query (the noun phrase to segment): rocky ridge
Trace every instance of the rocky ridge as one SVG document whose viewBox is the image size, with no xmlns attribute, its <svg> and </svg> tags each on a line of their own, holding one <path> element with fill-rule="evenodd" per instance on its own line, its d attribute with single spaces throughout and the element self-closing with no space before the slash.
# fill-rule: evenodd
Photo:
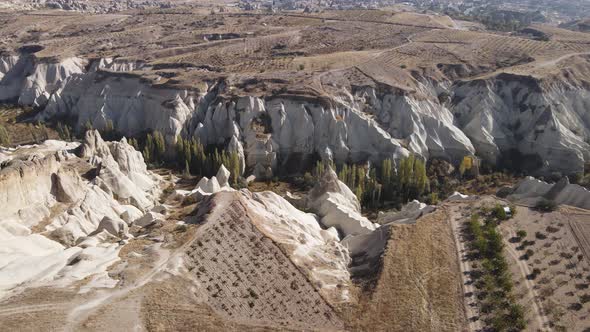
<svg viewBox="0 0 590 332">
<path fill-rule="evenodd" d="M 412 153 L 428 158 L 435 157 L 457 162 L 464 156 L 474 154 L 496 166 L 507 155 L 518 153 L 528 161 L 519 166 L 535 173 L 561 172 L 566 174 L 580 172 L 590 157 L 590 120 L 587 110 L 590 97 L 584 78 L 565 77 L 529 78 L 525 76 L 501 74 L 487 78 L 453 83 L 433 81 L 426 77 L 416 77 L 417 90 L 413 92 L 392 88 L 383 90 L 370 85 L 348 89 L 342 88 L 332 95 L 304 98 L 286 95 L 259 96 L 229 95 L 227 82 L 206 82 L 199 90 L 150 83 L 141 77 L 144 65 L 135 61 L 127 62 L 110 59 L 95 60 L 85 71 L 86 60 L 71 57 L 51 64 L 28 55 L 2 57 L 0 61 L 1 100 L 40 107 L 39 121 L 67 116 L 76 120 L 77 129 L 89 122 L 96 128 L 104 128 L 110 120 L 119 132 L 126 135 L 136 135 L 147 130 L 159 130 L 171 146 L 178 135 L 197 138 L 205 145 L 225 145 L 240 153 L 246 168 L 260 178 L 269 178 L 282 166 L 317 155 L 325 160 L 357 162 L 369 160 L 375 162 L 388 158 L 398 159 Z"/>
</svg>

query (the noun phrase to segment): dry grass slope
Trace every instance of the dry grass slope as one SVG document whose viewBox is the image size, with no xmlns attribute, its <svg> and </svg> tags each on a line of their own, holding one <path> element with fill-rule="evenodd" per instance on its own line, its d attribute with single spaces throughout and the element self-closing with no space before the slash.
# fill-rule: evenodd
<svg viewBox="0 0 590 332">
<path fill-rule="evenodd" d="M 461 285 L 462 279 L 460 273 L 454 241 L 448 215 L 444 209 L 439 210 L 421 219 L 414 225 L 401 225 L 393 227 L 384 258 L 382 272 L 371 298 L 361 306 L 358 320 L 351 323 L 354 329 L 360 328 L 372 331 L 461 331 L 465 325 Z"/>
</svg>

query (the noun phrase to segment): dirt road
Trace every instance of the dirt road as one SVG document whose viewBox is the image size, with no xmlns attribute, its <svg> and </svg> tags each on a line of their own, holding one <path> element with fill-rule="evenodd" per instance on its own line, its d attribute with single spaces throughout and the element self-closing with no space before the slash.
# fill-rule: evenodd
<svg viewBox="0 0 590 332">
<path fill-rule="evenodd" d="M 464 218 L 461 214 L 461 209 L 467 206 L 464 204 L 453 204 L 451 205 L 446 205 L 445 207 L 449 213 L 457 251 L 459 256 L 459 261 L 463 278 L 463 287 L 465 311 L 469 326 L 469 331 L 481 331 L 482 328 L 478 306 L 475 294 L 475 289 L 471 275 L 472 270 L 467 256 L 469 251 L 465 248 L 466 241 L 463 237 L 461 230 L 464 222 Z"/>
<path fill-rule="evenodd" d="M 534 282 L 527 277 L 531 274 L 531 272 L 526 262 L 520 259 L 520 256 L 516 250 L 515 244 L 509 242 L 507 239 L 516 237 L 516 233 L 511 230 L 508 237 L 504 237 L 503 239 L 506 251 L 517 264 L 519 268 L 522 279 L 524 280 L 526 288 L 531 295 L 532 300 L 531 302 L 532 314 L 533 318 L 537 321 L 538 325 L 546 331 L 552 331 L 548 319 L 543 313 L 543 308 L 537 292 L 534 287 Z"/>
</svg>

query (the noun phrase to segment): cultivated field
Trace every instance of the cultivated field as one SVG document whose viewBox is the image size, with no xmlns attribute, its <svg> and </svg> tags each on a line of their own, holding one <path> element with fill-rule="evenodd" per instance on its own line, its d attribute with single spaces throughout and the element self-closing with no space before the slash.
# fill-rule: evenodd
<svg viewBox="0 0 590 332">
<path fill-rule="evenodd" d="M 555 330 L 582 331 L 590 325 L 590 260 L 588 243 L 590 224 L 590 212 L 566 207 L 550 213 L 542 213 L 523 207 L 518 207 L 516 216 L 500 226 L 507 245 L 508 258 L 513 262 L 513 274 L 517 280 L 517 292 L 525 299 L 529 299 L 527 305 L 533 301 L 537 302 L 542 315 L 546 317 L 542 322 Z M 514 241 L 518 230 L 526 230 L 527 236 L 521 241 Z M 528 250 L 532 250 L 532 255 L 527 255 Z"/>
<path fill-rule="evenodd" d="M 248 322 L 255 325 L 265 325 L 277 327 L 304 328 L 341 328 L 341 323 L 336 314 L 307 279 L 276 244 L 260 232 L 252 223 L 242 203 L 238 199 L 223 206 L 223 211 L 214 210 L 210 213 L 215 216 L 197 230 L 197 235 L 187 251 L 187 266 L 207 295 L 208 303 L 218 314 L 227 319 Z"/>
<path fill-rule="evenodd" d="M 435 79 L 463 79 L 513 70 L 522 74 L 534 73 L 539 63 L 553 67 L 572 56 L 590 52 L 590 34 L 541 25 L 532 26 L 530 30 L 546 36 L 547 40 L 537 40 L 529 34 L 506 35 L 483 31 L 469 31 L 447 17 L 399 11 L 328 11 L 310 14 L 287 12 L 272 15 L 264 12 L 206 11 L 201 8 L 180 8 L 131 11 L 121 13 L 88 15 L 73 12 L 45 11 L 25 12 L 16 16 L 11 12 L 0 12 L 0 52 L 4 54 L 16 53 L 22 45 L 36 46 L 36 56 L 42 58 L 59 58 L 77 56 L 88 58 L 105 57 L 145 61 L 147 65 L 133 73 L 163 85 L 180 85 L 194 88 L 203 82 L 223 78 L 236 82 L 256 80 L 262 82 L 258 90 L 269 92 L 278 87 L 315 94 L 323 94 L 322 78 L 336 71 L 362 71 L 363 76 L 345 75 L 349 85 L 365 84 L 367 80 L 382 83 L 410 91 L 415 89 L 411 72 L 418 71 Z"/>
</svg>

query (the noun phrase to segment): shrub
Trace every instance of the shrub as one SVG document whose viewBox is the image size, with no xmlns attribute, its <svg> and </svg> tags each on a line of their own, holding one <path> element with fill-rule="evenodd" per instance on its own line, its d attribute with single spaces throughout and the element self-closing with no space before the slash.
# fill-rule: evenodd
<svg viewBox="0 0 590 332">
<path fill-rule="evenodd" d="M 431 205 L 437 205 L 439 203 L 439 199 L 438 194 L 433 192 L 428 196 L 427 203 Z"/>
<path fill-rule="evenodd" d="M 554 201 L 545 199 L 543 199 L 539 201 L 535 206 L 536 209 L 543 212 L 551 212 L 556 210 L 557 206 L 557 205 Z"/>
<path fill-rule="evenodd" d="M 518 331 L 526 329 L 526 321 L 524 313 L 524 309 L 521 305 L 517 304 L 511 304 L 508 310 L 508 313 L 506 317 L 507 323 L 511 328 L 511 330 L 516 330 Z"/>
<path fill-rule="evenodd" d="M 518 230 L 516 234 L 519 240 L 519 241 L 527 237 L 527 232 L 524 230 Z"/>
<path fill-rule="evenodd" d="M 186 225 L 177 225 L 175 228 L 175 232 L 179 233 L 183 233 L 187 231 L 188 230 L 188 226 Z"/>
<path fill-rule="evenodd" d="M 536 238 L 540 240 L 543 240 L 547 238 L 548 237 L 544 234 L 540 232 L 536 232 L 535 235 Z"/>
<path fill-rule="evenodd" d="M 568 176 L 570 183 L 574 184 L 578 184 L 582 182 L 584 177 L 584 174 L 580 172 L 581 173 L 576 173 Z"/>
<path fill-rule="evenodd" d="M 493 216 L 499 220 L 507 220 L 508 218 L 508 217 L 505 210 L 503 206 L 499 204 L 496 204 L 492 211 Z"/>
<path fill-rule="evenodd" d="M 516 206 L 514 205 L 510 205 L 509 209 L 510 207 L 511 216 L 512 218 L 516 216 L 517 212 Z"/>
<path fill-rule="evenodd" d="M 304 174 L 303 181 L 306 188 L 311 188 L 315 185 L 316 181 L 316 179 L 308 172 L 307 172 Z"/>
<path fill-rule="evenodd" d="M 59 136 L 61 140 L 67 141 L 71 141 L 72 139 L 72 128 L 67 125 L 63 125 L 60 123 L 58 123 L 57 127 L 57 131 Z"/>
</svg>

